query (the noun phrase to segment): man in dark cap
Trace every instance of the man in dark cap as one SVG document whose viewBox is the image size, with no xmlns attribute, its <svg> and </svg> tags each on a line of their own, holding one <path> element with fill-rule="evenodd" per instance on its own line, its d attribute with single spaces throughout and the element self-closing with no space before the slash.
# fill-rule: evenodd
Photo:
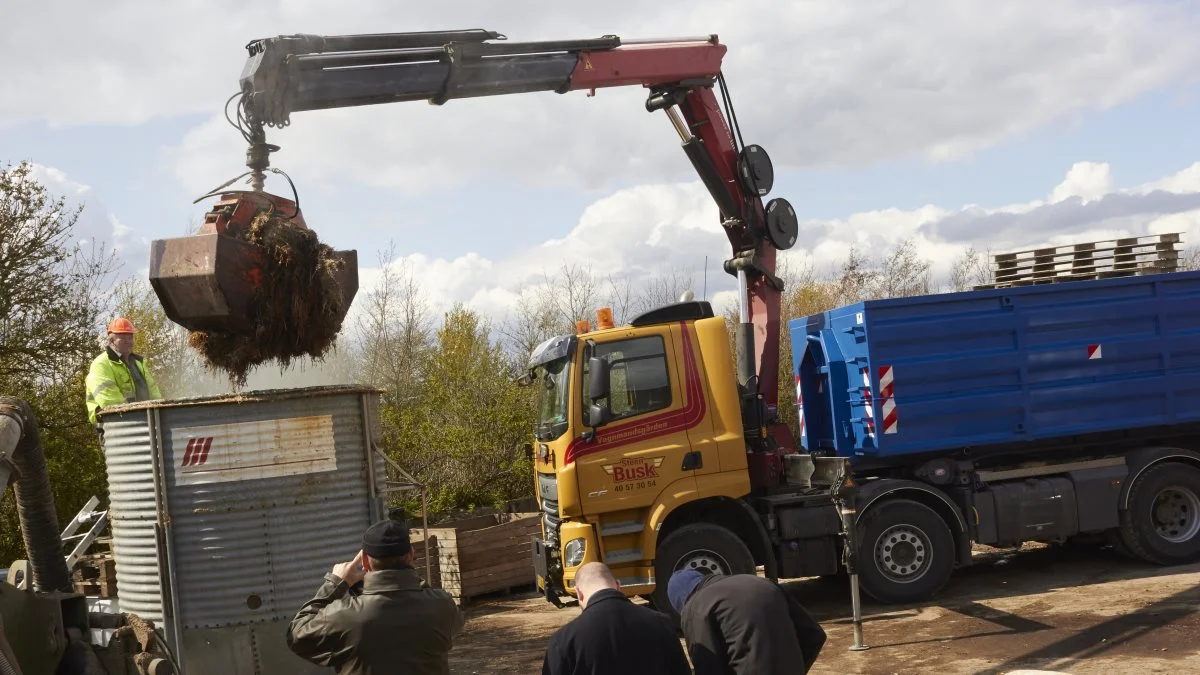
<svg viewBox="0 0 1200 675">
<path fill-rule="evenodd" d="M 387 673 L 412 673 L 445 675 L 449 673 L 448 655 L 454 640 L 463 628 L 464 618 L 449 594 L 442 590 L 429 588 L 411 566 L 414 555 L 407 528 L 397 522 L 386 520 L 370 526 L 364 534 L 362 548 L 353 560 L 335 565 L 311 600 L 302 607 L 290 625 L 287 637 L 288 646 L 297 655 L 313 663 L 334 668 L 339 675 L 363 675 Z M 362 581 L 361 591 L 351 591 Z"/>
<path fill-rule="evenodd" d="M 692 568 L 674 572 L 668 583 L 668 600 L 681 618 L 681 626 L 696 675 L 725 674 L 750 675 L 793 675 L 807 673 L 814 663 L 826 640 L 826 633 L 797 600 L 772 581 L 752 574 L 720 575 L 704 575 Z"/>
</svg>

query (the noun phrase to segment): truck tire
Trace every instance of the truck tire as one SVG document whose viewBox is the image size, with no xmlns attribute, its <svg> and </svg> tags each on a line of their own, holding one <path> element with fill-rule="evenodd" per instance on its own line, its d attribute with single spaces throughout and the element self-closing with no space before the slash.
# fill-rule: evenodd
<svg viewBox="0 0 1200 675">
<path fill-rule="evenodd" d="M 658 545 L 655 563 L 655 589 L 653 593 L 653 605 L 659 611 L 665 614 L 678 626 L 679 617 L 669 602 L 667 591 L 670 578 L 674 572 L 687 568 L 695 569 L 704 574 L 756 574 L 756 566 L 752 553 L 746 544 L 732 531 L 723 527 L 707 523 L 692 523 L 683 526 L 672 532 Z"/>
<path fill-rule="evenodd" d="M 1166 566 L 1189 563 L 1200 559 L 1200 470 L 1191 465 L 1177 462 L 1163 462 L 1148 469 L 1137 478 L 1130 488 L 1128 509 L 1120 513 L 1120 538 L 1131 552 L 1144 561 Z"/>
<path fill-rule="evenodd" d="M 863 591 L 881 603 L 906 603 L 924 600 L 936 593 L 949 580 L 954 568 L 955 546 L 953 534 L 944 520 L 932 509 L 920 503 L 905 499 L 897 499 L 875 504 L 863 517 L 858 526 L 858 570 Z"/>
</svg>

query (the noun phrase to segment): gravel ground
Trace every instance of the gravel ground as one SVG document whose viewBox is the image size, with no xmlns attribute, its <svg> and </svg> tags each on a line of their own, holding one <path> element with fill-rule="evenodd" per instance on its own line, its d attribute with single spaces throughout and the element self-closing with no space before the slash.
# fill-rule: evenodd
<svg viewBox="0 0 1200 675">
<path fill-rule="evenodd" d="M 790 580 L 783 584 L 804 603 L 825 628 L 830 637 L 812 673 L 972 673 L 998 675 L 1028 669 L 1069 673 L 1200 673 L 1200 564 L 1166 569 L 1133 562 L 1105 549 L 1030 546 L 1016 553 L 981 548 L 975 554 L 981 564 L 959 571 L 933 601 L 916 605 L 878 605 L 864 599 L 864 633 L 868 651 L 851 652 L 852 636 L 847 585 L 839 579 Z M 528 593 L 476 601 L 467 608 L 468 623 L 452 654 L 453 673 L 538 673 L 548 636 L 579 613 L 578 608 L 557 609 L 535 594 Z"/>
</svg>

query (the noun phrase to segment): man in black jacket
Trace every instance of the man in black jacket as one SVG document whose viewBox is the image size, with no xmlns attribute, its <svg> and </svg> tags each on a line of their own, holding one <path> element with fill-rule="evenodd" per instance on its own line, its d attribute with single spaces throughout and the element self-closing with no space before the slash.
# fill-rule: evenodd
<svg viewBox="0 0 1200 675">
<path fill-rule="evenodd" d="M 664 615 L 647 607 L 634 604 L 623 593 L 619 584 L 605 564 L 596 562 L 583 565 L 575 575 L 576 594 L 583 611 L 581 615 L 555 632 L 549 641 L 542 668 L 543 675 L 637 675 L 643 673 L 655 675 L 692 675 L 677 633 Z"/>
<path fill-rule="evenodd" d="M 384 520 L 369 527 L 363 535 L 363 547 L 353 560 L 335 565 L 325 576 L 315 596 L 300 609 L 287 630 L 287 646 L 297 655 L 315 664 L 330 667 L 340 675 L 367 675 L 401 673 L 416 675 L 446 675 L 450 672 L 448 655 L 455 639 L 462 631 L 466 620 L 447 591 L 428 587 L 412 567 L 414 556 L 408 529 L 400 523 Z M 350 592 L 362 581 L 361 593 Z"/>
<path fill-rule="evenodd" d="M 820 626 L 797 601 L 771 580 L 748 574 L 726 575 L 705 575 L 687 568 L 673 574 L 668 583 L 668 598 L 681 619 L 681 626 L 696 675 L 797 675 L 805 673 L 811 668 L 826 640 L 826 634 Z"/>
</svg>

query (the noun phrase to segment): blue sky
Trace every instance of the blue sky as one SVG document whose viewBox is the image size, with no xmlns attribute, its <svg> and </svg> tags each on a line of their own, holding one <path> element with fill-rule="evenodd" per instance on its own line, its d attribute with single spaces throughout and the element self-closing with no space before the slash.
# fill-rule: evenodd
<svg viewBox="0 0 1200 675">
<path fill-rule="evenodd" d="M 1119 233 L 1138 234 L 1179 226 L 1200 239 L 1200 176 L 1182 173 L 1200 160 L 1194 125 L 1200 111 L 1200 47 L 1194 39 L 1200 19 L 1183 4 L 1069 0 L 1053 3 L 922 2 L 771 2 L 669 1 L 638 14 L 623 0 L 602 10 L 547 11 L 548 4 L 522 0 L 500 9 L 476 0 L 403 11 L 381 1 L 355 0 L 343 10 L 322 2 L 265 3 L 251 10 L 227 0 L 208 8 L 118 2 L 104 8 L 83 2 L 54 24 L 41 6 L 23 4 L 0 30 L 0 77 L 23 95 L 0 102 L 0 162 L 29 160 L 49 168 L 52 186 L 87 185 L 88 226 L 95 235 L 123 244 L 129 274 L 141 273 L 148 239 L 181 235 L 198 223 L 210 200 L 194 207 L 192 199 L 244 170 L 242 139 L 220 119 L 225 98 L 235 89 L 248 39 L 298 31 L 327 34 L 483 26 L 505 32 L 512 40 L 593 36 L 611 32 L 632 37 L 717 32 L 728 47 L 726 71 L 746 142 L 764 144 L 778 167 L 774 196 L 788 197 L 806 223 L 794 254 L 834 262 L 852 241 L 880 252 L 903 236 L 922 234 L 921 250 L 942 267 L 967 245 L 1000 250 Z M 390 239 L 418 273 L 436 305 L 465 300 L 499 320 L 540 271 L 575 262 L 644 279 L 677 264 L 693 268 L 710 256 L 709 286 L 728 291 L 731 280 L 715 270 L 728 251 L 707 197 L 698 187 L 668 122 L 641 109 L 644 93 L 629 89 L 586 96 L 527 95 L 450 103 L 440 110 L 421 103 L 297 114 L 290 129 L 267 137 L 285 148 L 272 161 L 296 179 L 307 222 L 336 248 L 355 248 L 367 268 Z M 1169 203 L 1134 197 L 1109 218 L 1104 195 L 1164 181 L 1179 174 L 1171 189 L 1190 196 Z M 968 204 L 1019 213 L 1002 233 L 975 226 Z M 33 35 L 53 25 L 63 36 L 52 49 L 34 48 Z M 1073 195 L 1092 221 L 1058 215 L 1074 207 Z M 285 194 L 288 186 L 274 177 L 269 188 Z M 187 25 L 191 34 L 160 28 Z"/>
</svg>

